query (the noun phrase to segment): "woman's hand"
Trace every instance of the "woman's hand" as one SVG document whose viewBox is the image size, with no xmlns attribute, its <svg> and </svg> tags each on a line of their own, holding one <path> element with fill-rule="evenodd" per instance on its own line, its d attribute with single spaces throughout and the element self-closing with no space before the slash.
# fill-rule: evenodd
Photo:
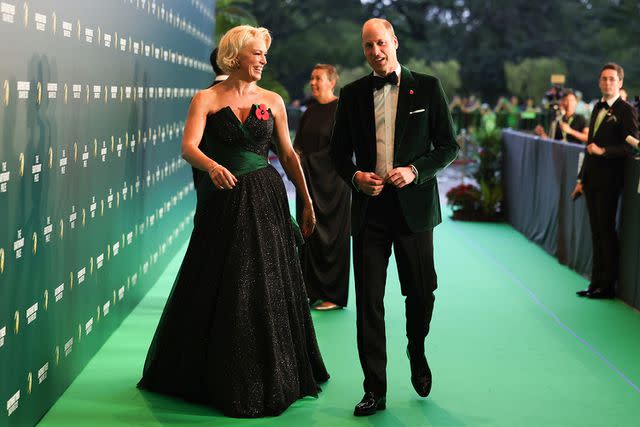
<svg viewBox="0 0 640 427">
<path fill-rule="evenodd" d="M 301 229 L 304 239 L 308 238 L 313 232 L 315 228 L 316 220 L 314 211 L 312 205 L 306 205 L 303 209 L 302 216 L 302 220 Z"/>
<path fill-rule="evenodd" d="M 209 175 L 212 181 L 218 190 L 222 190 L 226 189 L 229 190 L 234 188 L 237 182 L 237 178 L 227 169 L 223 165 L 218 164 L 209 171 Z"/>
</svg>

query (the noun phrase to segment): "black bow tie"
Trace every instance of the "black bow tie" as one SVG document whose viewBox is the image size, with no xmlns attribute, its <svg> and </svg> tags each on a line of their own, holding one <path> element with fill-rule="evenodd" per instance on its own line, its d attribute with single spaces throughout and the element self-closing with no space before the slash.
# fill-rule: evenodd
<svg viewBox="0 0 640 427">
<path fill-rule="evenodd" d="M 609 104 L 605 101 L 601 101 L 597 102 L 594 108 L 594 110 L 607 109 L 609 108 Z"/>
<path fill-rule="evenodd" d="M 380 89 L 386 84 L 397 85 L 398 81 L 398 77 L 396 73 L 392 72 L 385 77 L 379 77 L 374 75 L 373 78 L 373 86 L 375 90 L 379 90 Z"/>
</svg>

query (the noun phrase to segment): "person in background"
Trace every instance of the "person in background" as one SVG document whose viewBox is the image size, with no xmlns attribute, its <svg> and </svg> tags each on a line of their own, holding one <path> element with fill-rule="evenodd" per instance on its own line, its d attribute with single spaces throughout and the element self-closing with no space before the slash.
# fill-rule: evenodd
<svg viewBox="0 0 640 427">
<path fill-rule="evenodd" d="M 294 148 L 299 155 L 316 216 L 316 231 L 305 242 L 300 251 L 301 266 L 310 302 L 320 302 L 313 307 L 321 311 L 338 309 L 347 306 L 350 268 L 350 226 L 349 222 L 351 194 L 350 189 L 339 176 L 331 160 L 329 142 L 338 100 L 334 93 L 334 89 L 339 77 L 335 67 L 328 64 L 317 64 L 312 71 L 310 79 L 310 88 L 316 102 L 311 103 L 301 118 L 294 142 Z M 298 221 L 302 220 L 304 204 L 302 197 L 296 197 L 296 214 Z"/>
<path fill-rule="evenodd" d="M 628 102 L 628 94 L 626 90 L 627 89 L 621 88 L 620 91 L 620 97 L 623 101 Z"/>
<path fill-rule="evenodd" d="M 212 50 L 210 54 L 210 62 L 212 66 L 215 76 L 214 80 L 208 88 L 210 88 L 223 81 L 227 79 L 228 75 L 221 69 L 217 63 L 217 57 L 218 49 L 217 47 Z M 200 182 L 206 182 L 207 176 L 205 172 L 198 169 L 198 168 L 191 166 L 193 179 L 194 187 L 197 188 Z"/>
<path fill-rule="evenodd" d="M 576 113 L 577 99 L 574 92 L 570 91 L 566 91 L 560 102 L 560 108 L 562 115 L 552 122 L 550 132 L 551 136 L 547 134 L 541 125 L 536 126 L 534 132 L 541 137 L 581 144 L 586 143 L 589 129 L 585 117 Z"/>
<path fill-rule="evenodd" d="M 638 120 L 637 111 L 620 97 L 620 90 L 623 84 L 624 72 L 620 64 L 608 63 L 600 70 L 599 85 L 602 95 L 601 101 L 594 107 L 590 122 L 586 153 L 572 197 L 576 198 L 584 192 L 592 233 L 593 261 L 590 286 L 586 289 L 577 291 L 577 295 L 593 299 L 615 298 L 615 287 L 618 277 L 618 259 L 619 247 L 616 226 L 617 209 L 624 179 L 624 160 L 632 151 L 631 145 L 637 145 L 638 137 Z"/>
</svg>

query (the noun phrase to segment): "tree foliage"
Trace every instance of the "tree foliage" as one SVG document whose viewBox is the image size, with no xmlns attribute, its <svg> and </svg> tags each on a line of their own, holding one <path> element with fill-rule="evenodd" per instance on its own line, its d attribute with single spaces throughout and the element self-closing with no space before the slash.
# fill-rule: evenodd
<svg viewBox="0 0 640 427">
<path fill-rule="evenodd" d="M 257 19 L 257 23 L 270 29 L 275 40 L 269 53 L 269 69 L 294 97 L 300 97 L 313 65 L 320 62 L 340 65 L 343 70 L 353 70 L 364 62 L 360 37 L 361 24 L 369 17 L 385 17 L 392 22 L 399 40 L 398 58 L 406 65 L 415 57 L 444 81 L 449 75 L 447 66 L 440 75 L 434 64 L 457 62 L 460 82 L 447 83 L 448 91 L 477 94 L 489 101 L 510 92 L 505 63 L 520 64 L 530 58 L 556 58 L 565 64 L 568 86 L 583 91 L 588 99 L 598 96 L 597 75 L 603 64 L 609 61 L 619 62 L 625 69 L 625 86 L 633 93 L 640 91 L 640 2 L 621 0 L 364 0 L 222 0 L 217 2 L 218 7 L 230 3 L 243 9 Z M 545 76 L 546 84 L 543 91 L 549 87 L 549 79 Z M 542 93 L 527 93 L 538 98 Z"/>
<path fill-rule="evenodd" d="M 555 58 L 527 58 L 516 64 L 508 61 L 504 64 L 504 70 L 507 88 L 509 92 L 523 98 L 533 97 L 538 102 L 550 84 L 550 76 L 553 74 L 567 74 L 567 68 L 563 60 Z"/>
</svg>

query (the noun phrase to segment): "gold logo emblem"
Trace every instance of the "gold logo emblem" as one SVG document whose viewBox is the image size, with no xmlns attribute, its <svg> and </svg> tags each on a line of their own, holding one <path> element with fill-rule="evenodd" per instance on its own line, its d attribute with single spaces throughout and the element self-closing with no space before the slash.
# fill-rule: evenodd
<svg viewBox="0 0 640 427">
<path fill-rule="evenodd" d="M 113 294 L 113 305 L 116 305 L 116 292 L 114 289 Z"/>
<path fill-rule="evenodd" d="M 101 199 L 101 216 L 105 215 L 104 214 L 104 199 Z"/>
<path fill-rule="evenodd" d="M 84 227 L 86 223 L 86 210 L 84 207 L 82 210 L 82 226 Z"/>
<path fill-rule="evenodd" d="M 78 146 L 76 141 L 74 144 L 74 162 L 77 162 L 78 154 Z"/>
<path fill-rule="evenodd" d="M 80 20 L 77 20 L 77 37 L 79 41 L 81 38 L 81 24 Z"/>
<path fill-rule="evenodd" d="M 59 346 L 56 346 L 55 349 L 55 357 L 56 365 L 58 365 L 59 364 L 60 352 Z"/>
<path fill-rule="evenodd" d="M 90 274 L 93 274 L 94 264 L 94 262 L 93 257 L 90 257 Z"/>
<path fill-rule="evenodd" d="M 101 315 L 100 310 L 100 306 L 98 306 L 97 309 L 97 320 L 99 323 Z"/>
<path fill-rule="evenodd" d="M 27 386 L 28 394 L 31 394 L 32 390 L 32 372 L 30 372 L 28 373 L 27 384 L 28 382 Z"/>
<path fill-rule="evenodd" d="M 89 91 L 90 89 L 88 83 L 86 86 L 86 103 L 89 104 L 90 100 L 90 95 Z"/>
<path fill-rule="evenodd" d="M 102 39 L 102 35 L 101 28 L 99 25 L 97 29 L 98 38 L 97 41 L 98 39 L 98 44 L 100 44 Z"/>
<path fill-rule="evenodd" d="M 81 341 L 82 337 L 82 326 L 80 323 L 78 326 L 78 341 Z"/>
<path fill-rule="evenodd" d="M 0 248 L 0 273 L 1 275 L 4 271 L 5 253 L 4 248 Z"/>
<path fill-rule="evenodd" d="M 55 36 L 57 29 L 57 17 L 55 12 L 53 12 L 52 15 L 52 31 Z"/>
<path fill-rule="evenodd" d="M 107 256 L 107 260 L 110 260 L 111 248 L 110 244 L 108 244 Z"/>
<path fill-rule="evenodd" d="M 73 290 L 74 284 L 74 279 L 73 272 L 70 272 L 70 289 Z"/>
<path fill-rule="evenodd" d="M 123 86 L 120 86 L 120 101 L 122 104 L 123 100 Z"/>
<path fill-rule="evenodd" d="M 65 82 L 64 87 L 64 103 L 67 104 L 68 102 L 68 86 Z"/>
<path fill-rule="evenodd" d="M 8 80 L 4 80 L 3 87 L 3 104 L 6 106 L 8 106 L 10 98 L 10 87 L 9 82 Z"/>
<path fill-rule="evenodd" d="M 36 101 L 38 105 L 41 104 L 42 98 L 42 86 L 41 82 L 38 82 L 37 85 L 37 96 Z"/>
<path fill-rule="evenodd" d="M 48 290 L 45 290 L 44 293 L 44 306 L 46 312 L 48 309 L 48 305 L 49 297 Z"/>
<path fill-rule="evenodd" d="M 20 176 L 24 176 L 24 166 L 25 160 L 24 153 L 20 153 L 19 158 L 19 172 Z"/>
<path fill-rule="evenodd" d="M 115 149 L 115 138 L 112 134 L 111 139 L 111 152 L 113 153 Z"/>
<path fill-rule="evenodd" d="M 128 149 L 129 147 L 129 136 L 127 131 L 125 134 L 125 149 Z"/>
<path fill-rule="evenodd" d="M 64 222 L 62 218 L 60 221 L 60 239 L 62 240 L 64 237 Z"/>
<path fill-rule="evenodd" d="M 28 27 L 29 19 L 29 7 L 26 1 L 23 6 L 24 18 L 24 26 L 27 27 Z"/>
<path fill-rule="evenodd" d="M 50 145 L 49 152 L 49 159 L 48 161 L 49 169 L 51 169 L 53 165 L 53 151 L 51 146 Z"/>
<path fill-rule="evenodd" d="M 19 333 L 20 325 L 20 315 L 18 311 L 16 311 L 14 315 L 15 324 L 14 327 L 14 333 L 17 334 Z"/>
<path fill-rule="evenodd" d="M 35 255 L 37 252 L 37 246 L 38 238 L 36 232 L 34 232 L 32 236 L 33 246 L 33 254 Z"/>
<path fill-rule="evenodd" d="M 117 195 L 116 200 L 116 207 L 119 208 L 120 202 L 120 192 L 118 191 L 116 195 Z"/>
<path fill-rule="evenodd" d="M 104 103 L 107 103 L 108 101 L 108 87 L 106 84 L 104 87 Z"/>
<path fill-rule="evenodd" d="M 94 158 L 97 157 L 97 152 L 98 148 L 97 143 L 97 139 L 94 139 Z"/>
</svg>

